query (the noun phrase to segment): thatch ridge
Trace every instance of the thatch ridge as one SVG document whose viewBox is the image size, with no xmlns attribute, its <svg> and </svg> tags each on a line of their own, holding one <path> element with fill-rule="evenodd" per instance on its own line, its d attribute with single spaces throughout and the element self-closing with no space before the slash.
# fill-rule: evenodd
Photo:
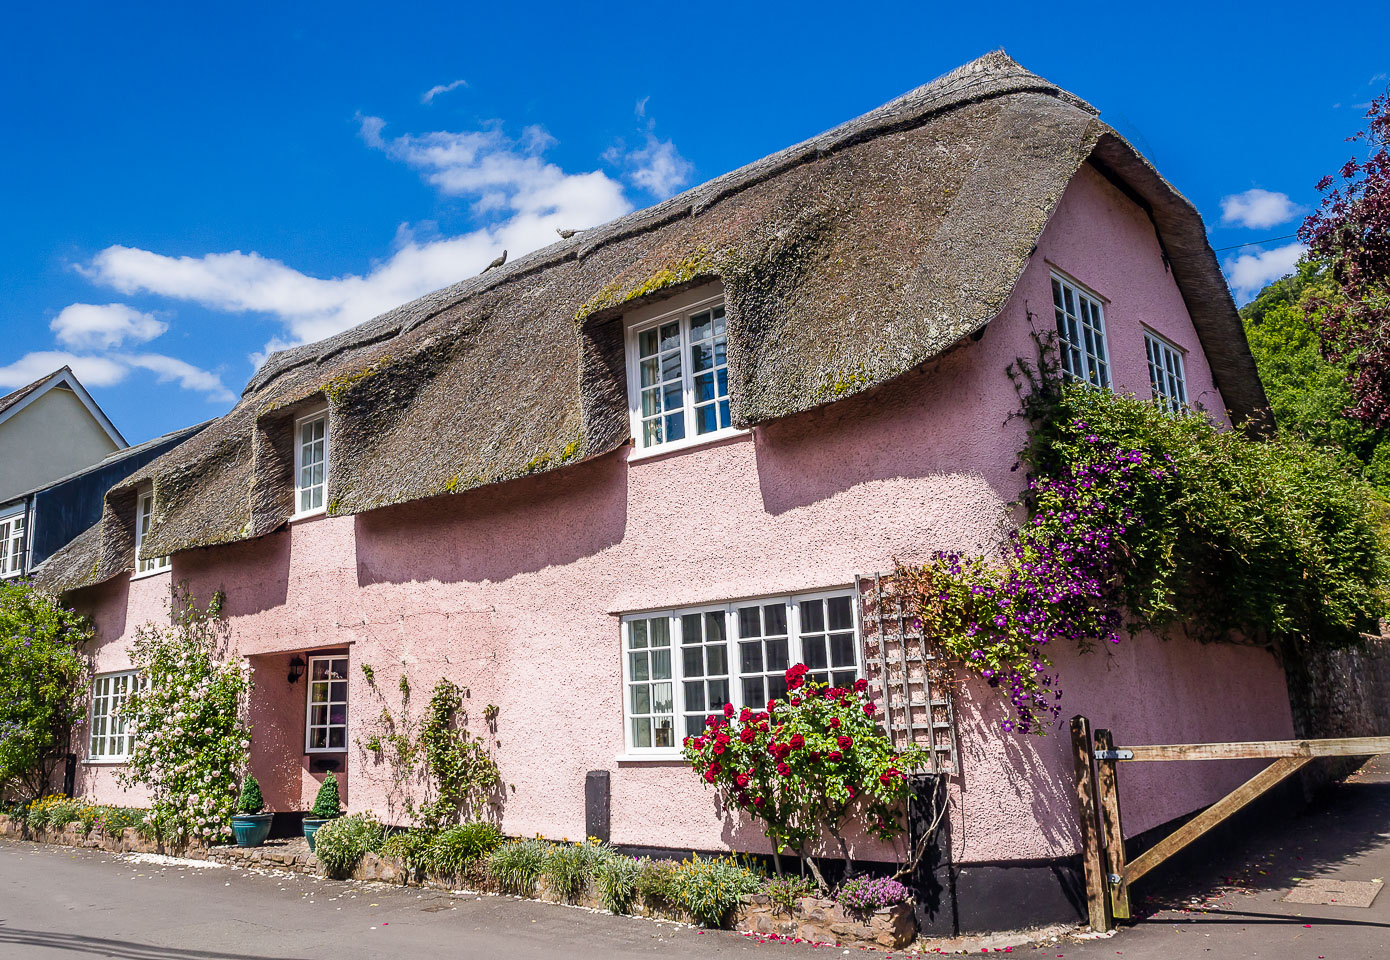
<svg viewBox="0 0 1390 960">
<path fill-rule="evenodd" d="M 280 527 L 291 513 L 289 422 L 312 404 L 329 404 L 332 453 L 328 512 L 346 514 L 496 483 L 609 453 L 625 443 L 629 431 L 620 316 L 624 309 L 705 281 L 722 283 L 729 325 L 730 393 L 735 422 L 746 427 L 838 400 L 910 371 L 980 329 L 1002 310 L 1068 184 L 1084 163 L 1101 162 L 1127 180 L 1153 216 L 1224 396 L 1238 420 L 1263 404 L 1263 396 L 1233 306 L 1195 210 L 1084 103 L 998 54 L 992 53 L 851 122 L 665 201 L 414 301 L 344 333 L 271 356 L 227 416 L 108 493 L 107 534 L 45 565 L 43 576 L 55 590 L 98 581 L 134 564 L 118 506 L 141 482 L 154 484 L 156 521 L 141 545 L 148 556 L 260 536 Z"/>
</svg>

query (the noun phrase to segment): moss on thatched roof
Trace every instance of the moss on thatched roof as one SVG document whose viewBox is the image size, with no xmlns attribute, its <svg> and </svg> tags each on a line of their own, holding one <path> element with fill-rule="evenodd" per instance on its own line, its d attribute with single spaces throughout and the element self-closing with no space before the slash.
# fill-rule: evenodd
<svg viewBox="0 0 1390 960">
<path fill-rule="evenodd" d="M 996 51 L 847 124 L 665 201 L 419 299 L 332 338 L 277 353 L 255 374 L 230 414 L 111 491 L 109 508 L 140 483 L 154 483 L 156 516 L 142 547 L 147 556 L 259 536 L 278 528 L 292 513 L 290 429 L 294 416 L 315 404 L 329 403 L 332 446 L 328 512 L 347 514 L 508 480 L 612 452 L 629 434 L 620 313 L 629 306 L 713 280 L 723 285 L 728 319 L 731 405 L 737 425 L 755 425 L 863 391 L 919 366 L 982 327 L 1002 309 L 1070 179 L 1089 161 L 1123 182 L 1154 219 L 1221 391 L 1238 421 L 1263 405 L 1263 394 L 1232 302 L 1196 211 L 1085 104 Z M 108 508 L 103 537 L 81 539 L 48 561 L 39 577 L 55 590 L 112 577 L 133 565 L 133 538 Z"/>
</svg>

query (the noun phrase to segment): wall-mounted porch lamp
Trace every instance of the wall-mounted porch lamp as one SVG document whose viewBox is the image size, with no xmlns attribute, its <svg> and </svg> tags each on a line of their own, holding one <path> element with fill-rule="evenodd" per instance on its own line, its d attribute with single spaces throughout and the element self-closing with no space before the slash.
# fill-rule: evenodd
<svg viewBox="0 0 1390 960">
<path fill-rule="evenodd" d="M 305 674 L 306 663 L 302 656 L 297 655 L 292 658 L 289 664 L 288 682 L 292 685 L 297 683 L 300 678 Z"/>
</svg>

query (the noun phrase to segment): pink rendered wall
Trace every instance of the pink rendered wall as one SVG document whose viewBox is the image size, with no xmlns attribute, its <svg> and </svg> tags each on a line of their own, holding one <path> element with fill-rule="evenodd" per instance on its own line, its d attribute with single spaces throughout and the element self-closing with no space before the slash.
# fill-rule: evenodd
<svg viewBox="0 0 1390 960">
<path fill-rule="evenodd" d="M 315 783 L 302 758 L 303 687 L 290 688 L 278 674 L 290 651 L 345 645 L 351 659 L 352 739 L 363 736 L 384 703 L 396 709 L 399 673 L 412 677 L 418 709 L 439 675 L 470 689 L 470 728 L 481 734 L 483 704 L 501 707 L 493 745 L 505 782 L 504 828 L 512 834 L 578 838 L 584 831 L 583 785 L 587 770 L 611 770 L 613 841 L 679 848 L 766 849 L 758 830 L 721 817 L 699 779 L 677 762 L 624 762 L 618 613 L 849 585 L 855 577 L 943 549 L 990 550 L 1020 479 L 1011 469 L 1024 435 L 1006 365 L 1032 350 L 1028 324 L 1051 328 L 1049 262 L 1104 296 L 1117 387 L 1148 392 L 1140 323 L 1187 349 L 1190 396 L 1223 409 L 1182 302 L 1145 215 L 1088 167 L 1069 188 L 1011 302 L 982 336 L 896 383 L 727 441 L 629 464 L 625 451 L 549 475 L 357 516 L 305 521 L 254 542 L 176 555 L 172 571 L 204 596 L 221 587 L 238 647 L 257 666 L 256 765 L 281 809 L 307 806 Z M 1056 648 L 1069 714 L 1081 711 L 1130 742 L 1288 737 L 1292 730 L 1282 671 L 1265 650 L 1142 637 L 1090 656 Z M 957 861 L 1038 858 L 1075 850 L 1068 744 L 1063 735 L 1028 738 L 998 733 L 1001 705 L 986 687 L 968 682 L 959 703 L 963 775 L 953 787 L 952 833 Z M 1127 829 L 1135 833 L 1210 802 L 1249 774 L 1238 764 L 1207 763 L 1122 772 Z M 105 658 L 116 658 L 130 624 L 153 613 L 142 598 L 151 580 L 124 586 L 89 591 L 80 599 L 98 613 Z M 394 817 L 401 803 L 387 770 L 355 747 L 348 754 L 351 806 Z M 97 776 L 91 791 L 105 799 L 109 783 Z M 375 690 L 359 670 L 365 662 L 376 670 Z"/>
</svg>

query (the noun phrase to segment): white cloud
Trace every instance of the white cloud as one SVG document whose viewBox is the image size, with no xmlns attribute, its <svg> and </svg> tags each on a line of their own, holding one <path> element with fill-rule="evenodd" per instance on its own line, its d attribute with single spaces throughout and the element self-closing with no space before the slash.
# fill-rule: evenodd
<svg viewBox="0 0 1390 960">
<path fill-rule="evenodd" d="M 121 346 L 125 341 L 146 342 L 159 336 L 167 330 L 168 325 L 151 314 L 141 312 L 125 304 L 115 303 L 100 305 L 76 303 L 64 308 L 49 325 L 59 342 L 77 349 L 107 349 Z"/>
<path fill-rule="evenodd" d="M 89 279 L 127 294 L 140 292 L 187 301 L 229 313 L 264 313 L 280 319 L 287 330 L 267 344 L 266 352 L 330 336 L 431 291 L 476 274 L 505 249 L 512 259 L 557 240 L 556 228 L 582 229 L 614 219 L 632 209 L 619 183 L 601 171 L 570 174 L 540 156 L 555 141 L 539 127 L 529 128 L 515 141 L 498 129 L 382 137 L 386 122 L 377 117 L 361 117 L 361 136 L 368 145 L 415 169 L 444 194 L 473 198 L 475 211 L 487 224 L 459 236 L 422 238 L 406 224 L 397 229 L 395 252 L 365 273 L 316 278 L 259 253 L 238 251 L 175 257 L 121 245 L 108 246 L 79 269 Z"/>
<path fill-rule="evenodd" d="M 1242 193 L 1227 196 L 1222 199 L 1222 222 L 1255 229 L 1263 229 L 1285 223 L 1306 212 L 1306 208 L 1292 202 L 1288 196 L 1281 192 L 1273 192 L 1258 188 L 1253 188 Z"/>
<path fill-rule="evenodd" d="M 159 382 L 177 380 L 183 389 L 204 393 L 209 401 L 234 402 L 236 397 L 222 382 L 219 375 L 202 369 L 179 359 L 155 353 L 117 355 L 114 360 L 155 373 Z"/>
<path fill-rule="evenodd" d="M 1292 243 L 1287 245 L 1268 250 L 1262 250 L 1237 256 L 1226 261 L 1225 271 L 1238 303 L 1242 305 L 1252 299 L 1266 285 L 1293 272 L 1299 260 L 1307 251 L 1306 245 L 1299 243 Z"/>
<path fill-rule="evenodd" d="M 648 95 L 635 103 L 634 114 L 645 122 L 640 128 L 643 139 L 643 147 L 629 150 L 621 138 L 604 153 L 605 162 L 623 169 L 623 176 L 629 182 L 660 199 L 666 198 L 688 183 L 694 167 L 679 151 L 671 140 L 661 140 L 655 133 L 656 120 L 647 117 Z"/>
<path fill-rule="evenodd" d="M 446 84 L 434 86 L 421 96 L 421 104 L 428 104 L 432 102 L 435 97 L 452 91 L 461 87 L 467 86 L 467 82 L 463 79 L 459 79 Z"/>
<path fill-rule="evenodd" d="M 88 387 L 106 387 L 120 382 L 128 372 L 124 366 L 107 358 L 95 356 L 83 356 L 63 351 L 38 351 L 26 354 L 18 360 L 0 368 L 0 388 L 14 389 L 29 384 L 54 372 L 64 366 L 70 366 L 79 379 Z"/>
</svg>

